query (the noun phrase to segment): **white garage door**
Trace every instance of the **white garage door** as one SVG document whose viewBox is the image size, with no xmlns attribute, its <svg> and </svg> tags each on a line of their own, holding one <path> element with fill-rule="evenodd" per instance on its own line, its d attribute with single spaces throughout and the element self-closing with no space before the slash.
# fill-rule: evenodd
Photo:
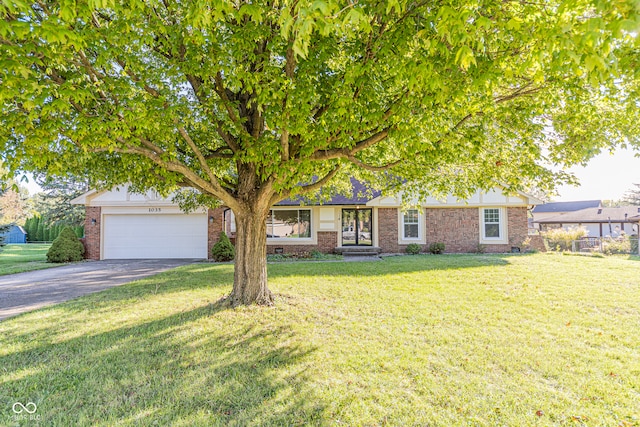
<svg viewBox="0 0 640 427">
<path fill-rule="evenodd" d="M 103 259 L 182 258 L 207 258 L 207 214 L 176 214 L 134 215 L 136 214 L 118 215 L 103 215 L 104 250 Z"/>
</svg>

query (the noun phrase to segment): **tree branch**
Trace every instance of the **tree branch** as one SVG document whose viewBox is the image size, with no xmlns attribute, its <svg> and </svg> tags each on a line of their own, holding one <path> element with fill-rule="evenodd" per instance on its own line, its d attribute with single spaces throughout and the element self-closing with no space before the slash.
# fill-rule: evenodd
<svg viewBox="0 0 640 427">
<path fill-rule="evenodd" d="M 303 190 L 298 194 L 306 194 L 311 192 L 316 191 L 321 188 L 325 185 L 336 175 L 342 165 L 336 164 L 324 177 L 310 184 L 297 187 Z M 291 196 L 291 190 L 287 190 L 281 194 L 274 194 L 270 200 L 271 206 L 285 199 Z"/>
<path fill-rule="evenodd" d="M 217 180 L 215 176 L 212 172 L 206 160 L 201 151 L 194 142 L 190 136 L 182 126 L 178 126 L 178 130 L 180 134 L 187 143 L 196 156 L 200 164 L 204 171 L 212 182 Z"/>
<path fill-rule="evenodd" d="M 392 127 L 390 126 L 361 141 L 355 144 L 354 148 L 337 148 L 325 150 L 316 150 L 309 158 L 310 160 L 319 161 L 341 158 L 347 158 L 365 149 L 370 147 L 383 140 L 386 139 Z"/>
<path fill-rule="evenodd" d="M 385 171 L 398 165 L 405 161 L 401 159 L 381 166 L 376 166 L 365 163 L 358 159 L 354 156 L 347 156 L 348 160 L 355 164 L 357 166 L 370 171 L 378 172 Z"/>
</svg>

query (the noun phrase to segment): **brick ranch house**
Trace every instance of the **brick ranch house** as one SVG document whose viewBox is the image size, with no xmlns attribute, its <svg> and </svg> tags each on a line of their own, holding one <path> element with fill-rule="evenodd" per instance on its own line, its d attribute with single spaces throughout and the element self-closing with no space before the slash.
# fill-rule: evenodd
<svg viewBox="0 0 640 427">
<path fill-rule="evenodd" d="M 498 188 L 486 193 L 478 192 L 465 201 L 449 197 L 445 200 L 428 199 L 419 206 L 403 209 L 400 197 L 385 197 L 373 191 L 369 197 L 363 196 L 361 184 L 354 182 L 354 197 L 337 196 L 322 205 L 304 205 L 289 200 L 273 207 L 267 226 L 267 253 L 298 253 L 316 250 L 327 253 L 344 251 L 354 248 L 367 248 L 382 253 L 404 253 L 407 245 L 417 242 L 425 252 L 431 243 L 440 242 L 445 243 L 445 252 L 454 253 L 476 252 L 481 244 L 487 253 L 502 253 L 520 250 L 528 237 L 528 209 L 542 202 L 526 194 L 506 195 Z M 168 198 L 161 198 L 152 190 L 143 195 L 129 192 L 126 185 L 109 191 L 90 191 L 73 200 L 74 204 L 86 205 L 85 242 L 87 259 L 182 258 L 209 258 L 212 248 L 223 230 L 234 239 L 235 226 L 232 212 L 227 208 L 203 209 L 187 214 Z M 543 250 L 542 242 L 535 236 L 531 236 L 534 248 Z"/>
</svg>

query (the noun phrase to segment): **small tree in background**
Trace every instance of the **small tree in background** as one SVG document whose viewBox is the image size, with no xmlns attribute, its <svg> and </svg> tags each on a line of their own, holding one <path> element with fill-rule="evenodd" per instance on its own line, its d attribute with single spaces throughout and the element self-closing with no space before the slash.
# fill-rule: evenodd
<svg viewBox="0 0 640 427">
<path fill-rule="evenodd" d="M 47 261 L 53 263 L 73 262 L 82 260 L 85 250 L 83 244 L 78 239 L 74 231 L 71 227 L 65 227 L 58 237 L 53 241 L 52 245 L 47 253 Z"/>
<path fill-rule="evenodd" d="M 233 260 L 235 257 L 235 249 L 233 245 L 226 234 L 224 232 L 220 234 L 218 242 L 213 246 L 212 251 L 212 258 L 217 262 L 224 262 Z"/>
</svg>

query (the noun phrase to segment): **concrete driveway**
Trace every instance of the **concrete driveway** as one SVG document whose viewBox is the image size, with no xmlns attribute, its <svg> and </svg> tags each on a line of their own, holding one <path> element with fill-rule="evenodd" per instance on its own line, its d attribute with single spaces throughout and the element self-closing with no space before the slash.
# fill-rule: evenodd
<svg viewBox="0 0 640 427">
<path fill-rule="evenodd" d="M 4 276 L 0 276 L 0 320 L 43 307 L 62 302 L 87 294 L 103 290 L 162 272 L 183 265 L 192 263 L 199 260 L 177 259 L 164 259 L 160 260 L 126 260 L 92 261 L 54 268 Z"/>
</svg>

